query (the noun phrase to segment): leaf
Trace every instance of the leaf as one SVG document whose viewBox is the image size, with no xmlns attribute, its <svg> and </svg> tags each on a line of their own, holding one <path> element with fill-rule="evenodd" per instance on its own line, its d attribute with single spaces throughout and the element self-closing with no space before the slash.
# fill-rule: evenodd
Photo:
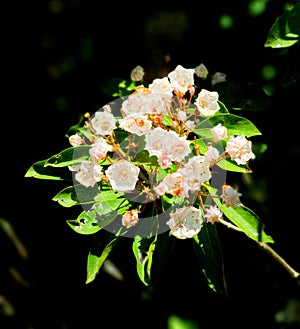
<svg viewBox="0 0 300 329">
<path fill-rule="evenodd" d="M 252 173 L 252 170 L 246 165 L 239 165 L 233 161 L 229 159 L 224 159 L 216 163 L 217 166 L 225 170 L 234 172 L 247 173 Z"/>
<path fill-rule="evenodd" d="M 242 205 L 238 206 L 234 209 L 232 206 L 228 207 L 221 202 L 218 198 L 214 198 L 214 200 L 217 205 L 229 220 L 230 220 L 239 228 L 250 238 L 257 242 L 274 243 L 274 241 L 272 237 L 268 235 L 264 232 L 264 225 L 261 221 L 259 217 L 250 209 Z M 211 191 L 214 189 L 210 188 L 208 189 Z"/>
<path fill-rule="evenodd" d="M 92 282 L 96 277 L 100 269 L 111 252 L 121 237 L 102 230 L 101 239 L 97 243 L 90 251 L 88 255 L 87 266 L 87 275 L 86 284 Z"/>
<path fill-rule="evenodd" d="M 25 177 L 31 177 L 39 179 L 52 180 L 72 180 L 72 176 L 70 171 L 68 170 L 70 169 L 62 168 L 55 168 L 45 167 L 45 162 L 46 164 L 47 160 L 40 160 L 42 161 L 35 162 L 28 170 L 25 175 Z"/>
<path fill-rule="evenodd" d="M 85 235 L 93 234 L 97 232 L 103 228 L 98 225 L 98 221 L 96 220 L 96 216 L 95 212 L 91 212 L 87 213 L 88 212 L 83 211 L 77 218 L 76 220 L 68 220 L 66 221 L 69 226 L 77 233 Z"/>
<path fill-rule="evenodd" d="M 141 281 L 147 286 L 150 284 L 151 280 L 151 269 L 152 265 L 153 253 L 155 249 L 156 237 L 158 236 L 155 236 L 154 240 L 146 238 L 143 238 L 138 235 L 134 237 L 132 248 L 134 255 L 136 259 L 136 265 L 137 273 Z M 147 247 L 145 247 L 145 242 L 146 244 Z M 149 243 L 150 240 L 150 245 Z"/>
<path fill-rule="evenodd" d="M 51 157 L 46 161 L 45 166 L 62 167 L 70 166 L 75 164 L 79 164 L 83 160 L 88 159 L 89 155 L 89 149 L 92 147 L 89 145 L 81 145 L 83 146 L 70 147 Z"/>
<path fill-rule="evenodd" d="M 197 259 L 201 267 L 203 273 L 208 283 L 208 285 L 212 290 L 221 295 L 226 295 L 226 285 L 223 267 L 223 258 L 216 228 L 216 226 L 210 223 L 204 223 L 199 233 L 193 238 L 194 248 L 196 253 Z"/>
<path fill-rule="evenodd" d="M 232 114 L 228 114 L 217 114 L 205 119 L 199 123 L 194 131 L 195 134 L 208 138 L 212 138 L 212 134 L 210 130 L 215 126 L 220 123 L 227 128 L 228 136 L 235 135 L 239 135 L 243 134 L 247 137 L 251 137 L 257 135 L 261 135 L 261 133 L 253 123 L 249 120 L 243 117 L 236 115 Z"/>
<path fill-rule="evenodd" d="M 299 44 L 300 40 L 300 3 L 298 0 L 291 9 L 284 12 L 279 16 L 275 20 L 275 21 L 271 27 L 267 36 L 264 46 L 265 47 L 277 48 L 290 47 L 296 44 Z"/>
</svg>

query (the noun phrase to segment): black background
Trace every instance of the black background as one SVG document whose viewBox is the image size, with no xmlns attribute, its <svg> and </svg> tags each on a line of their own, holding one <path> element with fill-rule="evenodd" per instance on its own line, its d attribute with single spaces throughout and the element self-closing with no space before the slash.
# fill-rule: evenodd
<svg viewBox="0 0 300 329">
<path fill-rule="evenodd" d="M 177 241 L 167 272 L 162 275 L 152 296 L 147 291 L 137 277 L 130 239 L 122 240 L 122 246 L 112 252 L 111 258 L 123 273 L 125 281 L 118 281 L 103 271 L 92 283 L 86 286 L 86 259 L 93 237 L 74 234 L 64 221 L 78 217 L 79 209 L 65 209 L 50 199 L 66 185 L 60 182 L 35 180 L 23 177 L 33 162 L 47 158 L 69 146 L 65 133 L 86 112 L 92 113 L 112 99 L 101 90 L 107 80 L 114 77 L 129 78 L 130 71 L 137 65 L 143 65 L 149 80 L 170 71 L 180 64 L 188 69 L 204 63 L 210 72 L 225 72 L 228 79 L 252 83 L 262 87 L 266 82 L 260 73 L 264 65 L 270 64 L 277 68 L 276 78 L 271 81 L 275 90 L 268 106 L 261 112 L 243 112 L 244 116 L 252 120 L 263 133 L 259 140 L 268 144 L 268 151 L 252 165 L 254 183 L 249 187 L 244 181 L 240 182 L 243 193 L 249 197 L 248 203 L 262 218 L 267 231 L 275 240 L 274 249 L 296 269 L 300 271 L 299 252 L 299 212 L 297 207 L 299 171 L 299 141 L 297 120 L 299 85 L 289 89 L 283 88 L 281 83 L 293 59 L 299 55 L 299 49 L 296 45 L 285 51 L 263 47 L 268 32 L 276 17 L 282 13 L 282 1 L 270 0 L 261 15 L 253 16 L 248 11 L 250 1 L 204 1 L 129 3 L 69 0 L 65 1 L 15 1 L 12 8 L 4 12 L 8 19 L 3 30 L 2 51 L 5 57 L 2 63 L 5 72 L 2 109 L 1 198 L 1 217 L 9 221 L 28 250 L 28 259 L 22 259 L 4 230 L 0 230 L 1 256 L 0 292 L 14 305 L 15 317 L 0 315 L 0 328 L 44 329 L 103 328 L 167 328 L 167 319 L 172 314 L 195 321 L 200 329 L 226 325 L 232 328 L 251 328 L 259 326 L 270 328 L 289 328 L 275 322 L 274 314 L 284 308 L 288 299 L 299 296 L 299 286 L 280 265 L 252 241 L 223 227 L 218 227 L 223 248 L 229 295 L 225 301 L 209 290 L 198 267 L 190 241 Z M 222 14 L 232 15 L 234 22 L 232 29 L 221 29 L 219 19 Z M 18 282 L 10 271 L 14 267 L 28 284 Z M 170 55 L 171 61 L 166 64 L 164 57 Z"/>
</svg>

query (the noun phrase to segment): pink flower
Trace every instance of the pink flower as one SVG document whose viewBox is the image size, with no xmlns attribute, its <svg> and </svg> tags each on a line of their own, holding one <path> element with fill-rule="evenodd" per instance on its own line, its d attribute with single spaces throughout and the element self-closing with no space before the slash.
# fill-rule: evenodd
<svg viewBox="0 0 300 329">
<path fill-rule="evenodd" d="M 134 226 L 138 223 L 139 220 L 138 213 L 140 213 L 140 211 L 136 209 L 132 209 L 134 210 L 127 211 L 123 214 L 122 219 L 122 225 L 126 227 L 127 228 Z"/>
</svg>

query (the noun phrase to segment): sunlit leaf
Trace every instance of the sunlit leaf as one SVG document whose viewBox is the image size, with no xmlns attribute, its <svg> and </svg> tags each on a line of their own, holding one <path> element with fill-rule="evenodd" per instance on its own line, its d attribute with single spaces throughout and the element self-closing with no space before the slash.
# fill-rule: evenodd
<svg viewBox="0 0 300 329">
<path fill-rule="evenodd" d="M 98 224 L 98 222 L 96 219 L 95 212 L 90 212 L 88 213 L 84 211 L 74 220 L 68 220 L 66 221 L 69 226 L 77 233 L 85 235 L 93 234 L 101 230 L 101 228 Z"/>
<path fill-rule="evenodd" d="M 67 168 L 61 168 L 45 167 L 45 163 L 47 162 L 47 158 L 46 160 L 42 160 L 34 163 L 28 170 L 25 175 L 25 177 L 31 177 L 39 179 L 52 180 L 72 180 L 71 171 Z"/>
</svg>

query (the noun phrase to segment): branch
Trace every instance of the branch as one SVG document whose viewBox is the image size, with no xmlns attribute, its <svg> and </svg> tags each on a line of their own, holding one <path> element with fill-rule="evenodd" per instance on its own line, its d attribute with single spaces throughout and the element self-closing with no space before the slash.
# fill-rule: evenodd
<svg viewBox="0 0 300 329">
<path fill-rule="evenodd" d="M 261 248 L 263 249 L 270 255 L 290 274 L 292 278 L 296 279 L 297 282 L 300 286 L 300 273 L 298 272 L 289 265 L 277 252 L 266 243 L 258 241 L 256 241 Z M 219 218 L 218 222 L 219 222 L 228 228 L 232 229 L 236 231 L 244 233 L 241 229 L 227 221 Z"/>
</svg>

